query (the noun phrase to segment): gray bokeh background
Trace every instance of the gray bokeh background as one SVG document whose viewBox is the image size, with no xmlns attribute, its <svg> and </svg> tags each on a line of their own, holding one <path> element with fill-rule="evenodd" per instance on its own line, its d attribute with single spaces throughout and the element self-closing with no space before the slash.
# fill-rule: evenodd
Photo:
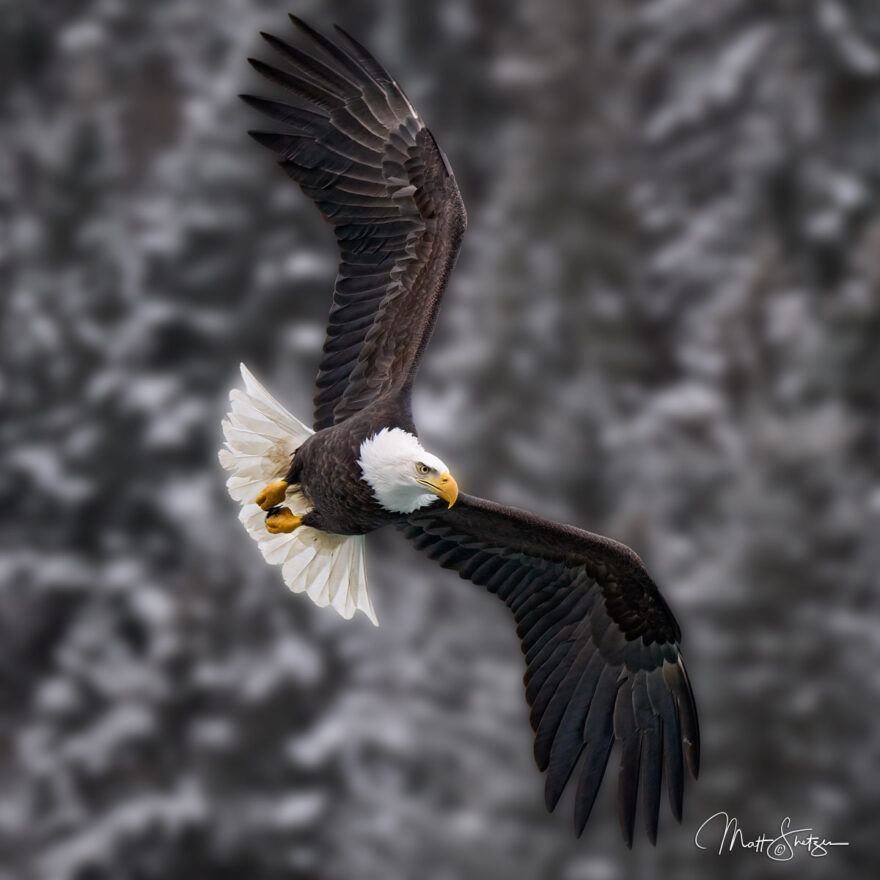
<svg viewBox="0 0 880 880">
<path fill-rule="evenodd" d="M 616 0 L 447 0 L 289 4 L 322 29 L 338 21 L 364 40 L 400 80 L 451 159 L 469 210 L 470 229 L 419 385 L 416 407 L 425 442 L 450 463 L 464 488 L 626 540 L 646 559 L 679 619 L 704 731 L 704 775 L 686 793 L 684 824 L 676 827 L 664 803 L 657 849 L 640 834 L 632 853 L 619 840 L 611 769 L 583 839 L 572 837 L 570 799 L 546 816 L 521 686 L 523 665 L 509 613 L 495 598 L 435 567 L 392 532 L 369 541 L 369 574 L 380 626 L 342 620 L 287 592 L 241 530 L 216 461 L 220 419 L 242 358 L 295 413 L 307 417 L 336 260 L 332 235 L 312 206 L 243 132 L 263 123 L 234 96 L 263 88 L 244 57 L 262 53 L 258 29 L 291 36 L 284 4 L 264 0 L 1 2 L 0 12 L 0 876 L 5 880 L 548 878 L 875 876 L 880 865 L 880 610 L 880 10 L 872 0 Z M 779 866 L 749 852 L 698 852 L 693 833 L 717 809 L 737 815 L 748 837 L 776 830 L 783 816 L 851 846 Z"/>
</svg>

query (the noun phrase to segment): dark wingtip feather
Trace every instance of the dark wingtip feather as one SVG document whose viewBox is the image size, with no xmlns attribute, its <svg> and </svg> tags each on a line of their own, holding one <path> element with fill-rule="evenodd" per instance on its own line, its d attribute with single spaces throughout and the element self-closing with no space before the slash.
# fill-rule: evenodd
<svg viewBox="0 0 880 880">
<path fill-rule="evenodd" d="M 288 13 L 288 17 L 293 25 L 310 37 L 320 37 L 321 35 L 317 31 L 296 15 L 292 13 Z"/>
<path fill-rule="evenodd" d="M 335 23 L 331 26 L 333 26 L 334 30 L 347 39 L 357 45 L 359 45 L 357 42 L 341 25 Z"/>
<path fill-rule="evenodd" d="M 313 42 L 316 46 L 339 64 L 350 73 L 354 73 L 359 80 L 364 72 L 361 64 L 347 52 L 331 41 L 321 33 L 293 14 L 289 14 L 290 21 Z"/>
<path fill-rule="evenodd" d="M 256 72 L 268 80 L 273 81 L 272 71 L 272 67 L 259 59 L 251 57 L 247 57 L 247 62 Z"/>
<path fill-rule="evenodd" d="M 618 780 L 618 801 L 620 825 L 624 841 L 631 848 L 633 839 L 638 795 L 641 757 L 641 738 L 633 705 L 633 679 L 628 677 L 623 682 L 618 693 L 614 711 L 614 736 L 621 744 Z"/>
<path fill-rule="evenodd" d="M 270 65 L 256 58 L 248 57 L 247 60 L 251 67 L 261 75 L 271 80 L 272 79 L 271 74 L 274 70 Z"/>
<path fill-rule="evenodd" d="M 545 805 L 549 812 L 553 812 L 560 798 L 585 747 L 585 743 L 578 737 L 563 737 L 558 738 L 554 743 L 545 781 Z"/>
<path fill-rule="evenodd" d="M 261 38 L 265 41 L 267 45 L 275 51 L 284 56 L 295 51 L 287 43 L 270 33 L 262 31 L 260 31 L 259 34 Z"/>
<path fill-rule="evenodd" d="M 684 739 L 687 744 L 686 755 L 688 766 L 692 776 L 695 780 L 699 777 L 700 754 L 700 746 L 699 723 L 696 705 L 692 689 L 683 660 L 680 655 L 677 665 L 683 684 L 683 693 L 679 694 L 680 708 L 682 712 L 682 724 Z"/>
<path fill-rule="evenodd" d="M 285 136 L 276 133 L 257 130 L 248 130 L 246 134 L 262 146 L 267 148 L 276 153 L 283 153 L 278 140 Z"/>
<path fill-rule="evenodd" d="M 640 758 L 639 752 L 640 746 L 637 736 L 633 735 L 631 739 L 623 742 L 618 785 L 619 789 L 618 800 L 620 825 L 624 841 L 630 849 L 633 841 L 638 797 L 639 764 Z"/>
<path fill-rule="evenodd" d="M 685 748 L 685 755 L 689 770 L 694 779 L 698 779 L 700 758 L 700 745 L 699 726 L 695 701 L 682 657 L 679 655 L 676 662 L 664 664 L 663 674 L 667 685 L 674 696 L 681 729 L 682 743 Z"/>
<path fill-rule="evenodd" d="M 388 85 L 391 81 L 390 76 L 384 68 L 366 47 L 340 26 L 334 24 L 334 28 L 342 37 L 354 51 L 358 60 L 365 68 L 373 79 L 378 83 Z"/>
<path fill-rule="evenodd" d="M 253 69 L 262 76 L 272 82 L 277 84 L 276 78 L 279 73 L 283 73 L 267 63 L 251 56 L 246 59 Z"/>
<path fill-rule="evenodd" d="M 355 48 L 370 60 L 375 61 L 375 59 L 366 47 L 355 38 L 341 26 L 337 24 L 332 25 L 336 31 Z"/>
<path fill-rule="evenodd" d="M 694 780 L 699 779 L 700 763 L 700 751 L 699 742 L 689 743 L 686 749 L 686 756 L 689 769 Z"/>
<path fill-rule="evenodd" d="M 648 673 L 638 672 L 632 684 L 632 705 L 640 742 L 641 784 L 641 810 L 647 835 L 652 845 L 656 845 L 662 777 L 662 719 L 653 706 L 648 688 Z"/>
<path fill-rule="evenodd" d="M 646 832 L 651 845 L 656 846 L 659 818 L 662 778 L 662 731 L 658 725 L 644 734 L 642 762 L 642 812 Z"/>
<path fill-rule="evenodd" d="M 553 813 L 558 802 L 560 793 L 555 792 L 551 786 L 551 782 L 550 777 L 545 777 L 544 796 L 545 807 L 549 813 Z"/>
<path fill-rule="evenodd" d="M 237 97 L 244 102 L 255 109 L 260 110 L 262 105 L 267 100 L 257 96 L 245 93 L 241 93 Z"/>
<path fill-rule="evenodd" d="M 260 35 L 271 48 L 283 56 L 289 59 L 293 56 L 297 56 L 293 59 L 297 61 L 303 57 L 309 57 L 304 55 L 284 41 L 273 35 L 266 32 L 260 32 Z"/>
<path fill-rule="evenodd" d="M 332 45 L 325 36 L 296 15 L 289 13 L 288 16 L 292 24 L 300 31 L 304 34 L 314 43 L 325 50 Z"/>
<path fill-rule="evenodd" d="M 604 776 L 614 740 L 613 732 L 609 730 L 602 740 L 589 742 L 587 746 L 587 758 L 582 769 L 575 797 L 574 825 L 576 835 L 580 837 L 586 825 L 590 815 L 602 780 Z"/>
</svg>

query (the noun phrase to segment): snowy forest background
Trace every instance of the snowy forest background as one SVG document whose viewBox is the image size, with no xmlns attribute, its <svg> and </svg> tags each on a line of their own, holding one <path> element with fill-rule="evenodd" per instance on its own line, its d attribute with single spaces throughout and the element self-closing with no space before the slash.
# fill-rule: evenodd
<svg viewBox="0 0 880 880">
<path fill-rule="evenodd" d="M 880 861 L 880 111 L 880 9 L 874 0 L 463 0 L 356 2 L 3 0 L 0 4 L 0 872 L 1 880 L 271 880 L 737 878 L 792 870 L 743 851 L 721 856 L 694 848 L 694 830 L 717 809 L 738 816 L 748 837 L 775 830 L 784 816 L 849 845 L 819 860 L 797 855 L 798 876 L 876 877 Z M 572 836 L 570 799 L 546 816 L 521 685 L 523 663 L 508 611 L 493 597 L 431 564 L 392 532 L 369 540 L 368 563 L 379 630 L 362 617 L 349 624 L 287 592 L 242 531 L 216 459 L 227 392 L 243 359 L 296 414 L 307 416 L 336 260 L 331 230 L 244 130 L 264 124 L 235 95 L 265 88 L 244 60 L 261 53 L 260 28 L 289 37 L 288 10 L 325 29 L 337 21 L 360 37 L 397 76 L 449 155 L 469 209 L 470 229 L 418 387 L 417 422 L 465 488 L 630 542 L 646 561 L 679 618 L 704 732 L 704 775 L 687 789 L 682 827 L 662 808 L 659 845 L 624 849 L 617 826 L 613 767 L 582 840 Z"/>
</svg>

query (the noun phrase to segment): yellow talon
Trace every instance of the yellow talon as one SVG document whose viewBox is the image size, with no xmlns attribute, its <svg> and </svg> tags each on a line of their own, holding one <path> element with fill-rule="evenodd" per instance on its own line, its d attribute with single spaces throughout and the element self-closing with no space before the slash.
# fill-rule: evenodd
<svg viewBox="0 0 880 880">
<path fill-rule="evenodd" d="M 255 502 L 264 510 L 268 511 L 281 503 L 284 499 L 288 483 L 285 481 L 278 481 L 269 484 L 263 488 L 260 494 L 256 497 Z"/>
<path fill-rule="evenodd" d="M 265 524 L 267 530 L 272 534 L 287 533 L 292 532 L 301 525 L 303 517 L 293 515 L 289 508 L 284 507 L 267 517 Z"/>
</svg>

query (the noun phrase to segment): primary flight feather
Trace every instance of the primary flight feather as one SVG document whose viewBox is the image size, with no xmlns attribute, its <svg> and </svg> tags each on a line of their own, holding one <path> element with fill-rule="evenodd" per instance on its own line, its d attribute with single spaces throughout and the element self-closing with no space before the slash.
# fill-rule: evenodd
<svg viewBox="0 0 880 880">
<path fill-rule="evenodd" d="M 525 681 L 539 767 L 546 772 L 545 801 L 552 811 L 572 775 L 576 775 L 575 828 L 583 831 L 615 742 L 620 745 L 619 816 L 625 842 L 632 845 L 638 796 L 648 837 L 655 843 L 663 776 L 673 816 L 681 820 L 685 762 L 695 778 L 700 764 L 697 712 L 679 647 L 679 626 L 636 553 L 616 541 L 462 493 L 442 460 L 420 446 L 410 408 L 413 381 L 464 233 L 467 215 L 449 162 L 396 82 L 361 44 L 340 29 L 334 42 L 290 16 L 309 48 L 308 52 L 263 33 L 282 66 L 250 60 L 256 71 L 291 94 L 295 104 L 242 95 L 245 101 L 280 125 L 280 131 L 249 133 L 280 157 L 280 165 L 315 203 L 334 229 L 342 252 L 315 393 L 314 431 L 297 420 L 241 365 L 246 388 L 233 390 L 220 463 L 233 472 L 226 485 L 242 506 L 240 518 L 269 563 L 280 565 L 287 586 L 350 618 L 359 609 L 377 622 L 365 584 L 364 534 L 391 523 L 430 558 L 497 594 L 513 612 L 526 661 Z"/>
</svg>

